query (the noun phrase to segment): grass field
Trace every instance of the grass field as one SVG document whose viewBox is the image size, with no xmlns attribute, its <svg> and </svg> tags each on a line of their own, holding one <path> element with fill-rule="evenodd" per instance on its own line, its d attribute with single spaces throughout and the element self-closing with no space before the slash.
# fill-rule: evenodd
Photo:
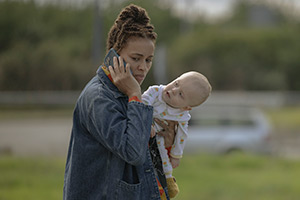
<svg viewBox="0 0 300 200">
<path fill-rule="evenodd" d="M 3 156 L 0 159 L 0 200 L 57 200 L 62 199 L 63 178 L 64 172 L 64 159 L 46 158 L 23 158 Z"/>
<path fill-rule="evenodd" d="M 206 155 L 187 155 L 183 158 L 181 166 L 175 170 L 175 175 L 181 191 L 175 200 L 298 200 L 300 195 L 300 183 L 298 177 L 300 177 L 300 161 L 275 158 L 271 157 L 258 156 L 243 154 L 233 154 L 228 156 Z M 62 195 L 64 168 L 64 159 L 52 158 L 19 158 L 11 156 L 2 156 L 0 159 L 0 200 L 57 200 L 62 199 Z"/>
<path fill-rule="evenodd" d="M 190 156 L 185 156 L 179 169 L 176 169 L 174 174 L 180 187 L 181 191 L 176 199 L 185 200 L 257 200 L 294 200 L 299 199 L 300 193 L 300 182 L 294 177 L 299 177 L 300 173 L 300 161 L 287 160 L 269 157 L 240 154 L 232 154 L 234 155 L 220 156 L 210 156 L 206 155 Z"/>
</svg>

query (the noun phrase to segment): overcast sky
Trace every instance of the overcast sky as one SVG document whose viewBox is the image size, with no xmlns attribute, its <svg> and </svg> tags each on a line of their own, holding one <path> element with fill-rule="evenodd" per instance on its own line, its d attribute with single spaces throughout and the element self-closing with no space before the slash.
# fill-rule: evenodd
<svg viewBox="0 0 300 200">
<path fill-rule="evenodd" d="M 180 10 L 183 10 L 190 9 L 194 12 L 198 12 L 207 15 L 212 16 L 216 16 L 220 15 L 229 11 L 234 0 L 175 0 L 176 2 L 176 8 Z"/>
<path fill-rule="evenodd" d="M 232 5 L 236 0 L 173 0 L 176 1 L 176 8 L 177 10 L 182 12 L 186 12 L 187 9 L 192 9 L 190 10 L 194 13 L 198 13 L 197 12 L 202 15 L 205 15 L 212 18 L 219 17 L 231 11 Z M 300 10 L 300 0 L 266 0 L 283 6 L 289 6 L 294 9 Z M 263 0 L 251 0 L 254 2 L 260 2 Z"/>
</svg>

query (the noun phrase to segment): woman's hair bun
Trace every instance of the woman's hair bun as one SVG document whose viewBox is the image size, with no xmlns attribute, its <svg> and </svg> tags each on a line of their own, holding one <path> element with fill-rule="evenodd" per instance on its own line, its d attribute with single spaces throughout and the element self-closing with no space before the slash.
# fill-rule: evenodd
<svg viewBox="0 0 300 200">
<path fill-rule="evenodd" d="M 158 35 L 154 31 L 154 26 L 150 23 L 150 19 L 145 9 L 140 7 L 133 4 L 130 5 L 122 9 L 119 15 L 114 24 L 111 28 L 108 34 L 107 47 L 107 52 L 110 48 L 114 48 L 117 52 L 124 47 L 130 37 L 138 37 L 152 39 L 150 40 L 155 41 Z"/>
<path fill-rule="evenodd" d="M 124 9 L 119 16 L 119 17 L 117 20 L 117 24 L 121 24 L 125 22 L 135 23 L 143 25 L 147 26 L 146 25 L 149 23 L 150 19 L 147 14 L 146 10 L 138 6 L 131 4 L 125 8 Z"/>
</svg>

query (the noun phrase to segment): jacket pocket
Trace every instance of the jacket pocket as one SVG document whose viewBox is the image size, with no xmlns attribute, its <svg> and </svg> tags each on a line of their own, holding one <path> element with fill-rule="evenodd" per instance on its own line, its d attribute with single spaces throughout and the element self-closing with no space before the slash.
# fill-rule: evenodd
<svg viewBox="0 0 300 200">
<path fill-rule="evenodd" d="M 124 199 L 133 200 L 140 200 L 141 198 L 141 190 L 142 188 L 141 183 L 133 184 L 126 183 L 125 181 L 120 180 L 117 186 L 116 193 L 116 200 L 126 200 Z"/>
</svg>

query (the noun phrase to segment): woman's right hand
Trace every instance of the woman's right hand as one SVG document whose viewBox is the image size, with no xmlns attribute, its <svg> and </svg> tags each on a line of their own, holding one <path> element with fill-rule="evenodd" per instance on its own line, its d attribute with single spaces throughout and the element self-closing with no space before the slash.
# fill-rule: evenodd
<svg viewBox="0 0 300 200">
<path fill-rule="evenodd" d="M 132 75 L 130 71 L 130 65 L 128 62 L 125 69 L 123 59 L 120 55 L 119 58 L 119 63 L 116 56 L 113 58 L 114 66 L 115 67 L 109 66 L 109 70 L 114 83 L 119 90 L 130 98 L 134 96 L 137 96 L 140 100 L 141 98 L 141 88 L 139 84 L 135 78 Z"/>
</svg>

